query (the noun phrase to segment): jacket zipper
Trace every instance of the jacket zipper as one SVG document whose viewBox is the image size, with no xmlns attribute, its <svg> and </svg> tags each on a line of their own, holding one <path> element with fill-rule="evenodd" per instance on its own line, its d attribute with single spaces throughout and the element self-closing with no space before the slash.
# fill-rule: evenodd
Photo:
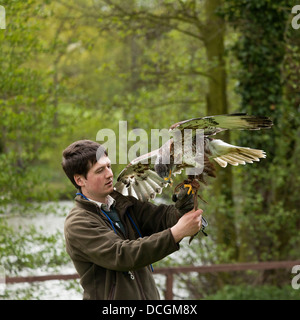
<svg viewBox="0 0 300 320">
<path fill-rule="evenodd" d="M 113 284 L 110 291 L 108 298 L 108 300 L 113 300 L 114 299 L 115 291 L 116 286 L 114 282 Z"/>
<path fill-rule="evenodd" d="M 127 272 L 131 279 L 132 280 L 136 280 L 137 284 L 143 300 L 147 300 L 146 299 L 142 286 L 140 282 L 140 280 L 137 274 L 136 275 L 133 271 L 129 271 Z"/>
<path fill-rule="evenodd" d="M 145 300 L 146 300 L 146 299 L 142 286 L 140 282 L 140 280 L 137 274 L 136 273 L 135 278 L 136 279 L 141 295 L 142 295 L 142 299 Z"/>
<path fill-rule="evenodd" d="M 135 277 L 132 271 L 128 271 L 129 277 L 130 275 L 131 280 L 135 280 Z"/>
</svg>

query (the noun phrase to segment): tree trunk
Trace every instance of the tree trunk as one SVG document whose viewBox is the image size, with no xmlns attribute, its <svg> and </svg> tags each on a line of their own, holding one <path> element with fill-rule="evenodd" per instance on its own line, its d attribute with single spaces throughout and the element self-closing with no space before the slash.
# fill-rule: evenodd
<svg viewBox="0 0 300 320">
<path fill-rule="evenodd" d="M 216 14 L 216 10 L 223 4 L 223 0 L 205 0 L 205 7 L 206 23 L 203 32 L 203 36 L 206 52 L 210 77 L 208 79 L 207 108 L 207 115 L 213 115 L 224 114 L 228 113 L 227 97 L 226 92 L 226 78 L 225 59 L 224 55 L 225 51 L 224 46 L 225 21 Z M 218 201 L 220 201 L 220 205 L 216 207 L 217 243 L 226 246 L 226 248 L 231 249 L 230 259 L 234 259 L 237 257 L 236 242 L 236 235 L 234 219 L 233 197 L 232 192 L 232 177 L 231 166 L 225 169 L 221 168 L 216 164 L 217 174 L 217 178 L 214 182 L 214 193 L 213 197 Z M 229 130 L 224 133 L 217 136 L 229 143 L 230 139 Z M 221 208 L 223 203 L 225 207 Z M 221 198 L 223 200 L 221 205 Z"/>
</svg>

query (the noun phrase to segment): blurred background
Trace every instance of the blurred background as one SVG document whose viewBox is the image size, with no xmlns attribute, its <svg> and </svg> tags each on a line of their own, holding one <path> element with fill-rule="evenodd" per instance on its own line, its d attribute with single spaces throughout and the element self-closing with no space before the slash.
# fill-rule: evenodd
<svg viewBox="0 0 300 320">
<path fill-rule="evenodd" d="M 199 236 L 189 245 L 183 240 L 180 251 L 155 264 L 154 267 L 293 260 L 299 259 L 300 247 L 300 199 L 299 195 L 300 179 L 300 62 L 300 18 L 291 10 L 297 3 L 291 0 L 85 0 L 29 1 L 12 0 L 0 2 L 5 9 L 6 29 L 0 29 L 0 263 L 9 277 L 76 272 L 64 249 L 63 226 L 64 220 L 70 209 L 76 191 L 61 170 L 62 151 L 70 144 L 79 139 L 96 140 L 97 132 L 104 128 L 113 129 L 118 138 L 119 121 L 127 121 L 128 131 L 142 127 L 151 137 L 151 129 L 169 128 L 175 122 L 196 117 L 239 112 L 270 117 L 275 124 L 271 130 L 226 133 L 218 136 L 226 142 L 265 150 L 268 157 L 257 163 L 218 170 L 218 177 L 209 181 L 209 185 L 200 192 L 207 203 L 200 204 L 209 223 L 208 237 Z M 300 292 L 291 287 L 291 270 L 272 270 L 180 274 L 175 276 L 174 299 L 300 299 Z M 1 299 L 81 299 L 82 293 L 77 280 L 56 282 L 7 285 L 0 295 Z M 171 204 L 172 188 L 167 188 L 158 200 Z M 125 165 L 114 164 L 113 169 L 116 177 Z M 162 293 L 164 283 L 157 275 L 157 282 Z M 136 142 L 128 141 L 128 147 Z"/>
</svg>

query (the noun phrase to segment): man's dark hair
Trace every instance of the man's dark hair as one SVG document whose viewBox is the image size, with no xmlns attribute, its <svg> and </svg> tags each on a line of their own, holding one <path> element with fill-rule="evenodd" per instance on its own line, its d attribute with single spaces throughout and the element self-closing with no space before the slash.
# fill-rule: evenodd
<svg viewBox="0 0 300 320">
<path fill-rule="evenodd" d="M 64 171 L 74 186 L 78 189 L 81 187 L 77 185 L 74 179 L 74 175 L 77 174 L 82 175 L 86 178 L 88 172 L 93 165 L 103 156 L 108 155 L 106 150 L 99 143 L 89 140 L 80 140 L 73 143 L 66 148 L 63 152 L 62 166 Z"/>
</svg>

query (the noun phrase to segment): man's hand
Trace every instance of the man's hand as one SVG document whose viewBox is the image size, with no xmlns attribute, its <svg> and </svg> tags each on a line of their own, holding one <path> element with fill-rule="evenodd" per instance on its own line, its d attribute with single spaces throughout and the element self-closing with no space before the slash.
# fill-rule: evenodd
<svg viewBox="0 0 300 320">
<path fill-rule="evenodd" d="M 200 230 L 202 221 L 202 216 L 203 210 L 199 209 L 195 211 L 194 209 L 189 212 L 183 215 L 178 221 L 171 229 L 172 234 L 176 243 L 183 239 L 185 237 L 194 235 Z"/>
</svg>

